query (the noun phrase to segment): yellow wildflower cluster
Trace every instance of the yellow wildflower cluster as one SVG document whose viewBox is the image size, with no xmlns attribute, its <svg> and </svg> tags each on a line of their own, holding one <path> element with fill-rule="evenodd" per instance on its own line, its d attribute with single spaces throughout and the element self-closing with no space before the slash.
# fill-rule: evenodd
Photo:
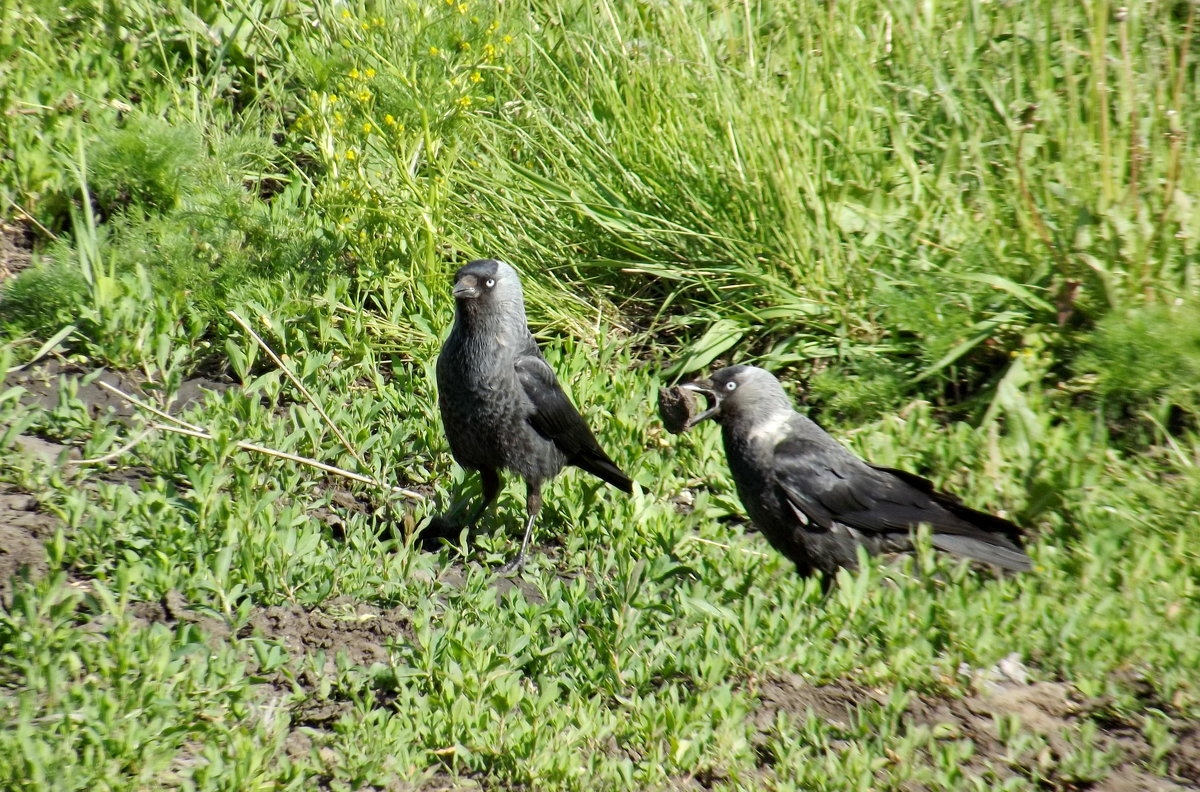
<svg viewBox="0 0 1200 792">
<path fill-rule="evenodd" d="M 500 20 L 483 10 L 490 7 L 472 0 L 414 0 L 413 10 L 424 16 L 425 24 L 413 27 L 400 18 L 359 16 L 349 8 L 339 7 L 335 51 L 332 56 L 353 58 L 327 88 L 310 92 L 307 112 L 297 120 L 297 127 L 309 136 L 343 186 L 338 192 L 345 197 L 379 190 L 382 203 L 396 192 L 390 176 L 396 170 L 387 166 L 394 156 L 411 161 L 414 138 L 401 119 L 415 100 L 428 111 L 428 118 L 477 112 L 493 103 L 488 86 L 497 73 L 512 73 L 504 58 L 513 37 L 502 34 Z M 468 166 L 481 167 L 475 159 Z"/>
</svg>

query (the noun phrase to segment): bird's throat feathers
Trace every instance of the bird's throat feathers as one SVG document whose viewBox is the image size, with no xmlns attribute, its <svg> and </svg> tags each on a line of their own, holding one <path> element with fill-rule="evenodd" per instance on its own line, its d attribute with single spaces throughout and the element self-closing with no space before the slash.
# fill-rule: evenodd
<svg viewBox="0 0 1200 792">
<path fill-rule="evenodd" d="M 528 324 L 522 300 L 512 300 L 494 299 L 486 301 L 478 299 L 456 301 L 456 322 L 476 334 L 493 334 L 508 335 L 528 333 Z"/>
</svg>

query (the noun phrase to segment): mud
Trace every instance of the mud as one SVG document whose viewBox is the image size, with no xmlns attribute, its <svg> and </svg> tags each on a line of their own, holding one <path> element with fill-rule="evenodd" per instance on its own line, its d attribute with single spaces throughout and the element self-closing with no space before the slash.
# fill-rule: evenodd
<svg viewBox="0 0 1200 792">
<path fill-rule="evenodd" d="M 47 565 L 43 544 L 61 526 L 61 522 L 54 516 L 42 510 L 35 498 L 12 485 L 0 483 L 0 604 L 10 605 L 14 577 L 26 576 L 33 580 L 47 573 Z"/>
<path fill-rule="evenodd" d="M 977 693 L 959 698 L 927 696 L 913 697 L 902 716 L 907 729 L 926 727 L 950 739 L 970 739 L 975 752 L 963 768 L 968 774 L 983 777 L 990 773 L 1002 780 L 1016 776 L 1033 777 L 1048 789 L 1088 789 L 1094 792 L 1169 792 L 1200 789 L 1200 726 L 1176 722 L 1175 744 L 1165 758 L 1169 779 L 1150 770 L 1151 747 L 1136 724 L 1113 722 L 1105 712 L 1105 701 L 1086 698 L 1066 682 L 1020 682 L 994 672 L 985 672 L 974 680 Z M 850 682 L 813 686 L 797 675 L 770 678 L 757 689 L 761 704 L 754 717 L 761 763 L 768 766 L 774 761 L 767 746 L 779 713 L 787 713 L 795 723 L 813 716 L 842 730 L 850 730 L 857 708 L 864 706 L 884 706 L 887 695 Z M 1099 726 L 1093 745 L 1097 752 L 1111 756 L 1111 765 L 1100 779 L 1057 778 L 1057 759 L 1076 751 L 1071 739 L 1088 720 Z M 1022 730 L 1041 737 L 1047 746 L 1035 755 L 1011 756 L 997 728 L 999 719 L 1019 718 Z"/>
<path fill-rule="evenodd" d="M 771 730 L 778 714 L 782 712 L 792 717 L 793 721 L 803 721 L 810 713 L 823 721 L 844 729 L 849 728 L 851 716 L 861 704 L 876 700 L 876 695 L 866 690 L 850 685 L 840 685 L 836 684 L 817 686 L 812 685 L 796 674 L 768 679 L 758 690 L 760 705 L 754 716 L 756 729 L 762 734 Z"/>
<path fill-rule="evenodd" d="M 658 393 L 658 412 L 664 427 L 669 433 L 677 435 L 688 431 L 693 420 L 700 411 L 695 397 L 691 392 L 677 386 L 670 388 L 660 387 Z"/>
<path fill-rule="evenodd" d="M 298 606 L 271 606 L 258 611 L 247 626 L 239 632 L 239 637 L 259 635 L 280 641 L 292 655 L 311 655 L 324 651 L 326 671 L 336 670 L 335 657 L 343 654 L 351 664 L 365 668 L 377 663 L 388 663 L 387 647 L 397 639 L 410 640 L 413 636 L 411 623 L 407 617 L 407 609 L 399 607 L 383 609 L 347 598 L 337 598 L 322 604 L 320 609 L 306 610 Z"/>
<path fill-rule="evenodd" d="M 4 382 L 6 388 L 20 386 L 27 392 L 20 399 L 22 404 L 53 410 L 58 406 L 60 399 L 60 387 L 63 380 L 79 380 L 76 397 L 86 408 L 91 416 L 98 417 L 108 412 L 119 418 L 127 418 L 138 412 L 137 408 L 99 384 L 103 382 L 136 397 L 161 407 L 154 396 L 148 396 L 142 389 L 143 379 L 128 373 L 106 370 L 85 384 L 83 380 L 90 372 L 71 363 L 55 359 L 40 361 L 6 376 Z M 211 392 L 219 393 L 231 387 L 232 383 L 201 377 L 184 380 L 167 409 L 174 414 L 203 400 Z"/>
</svg>

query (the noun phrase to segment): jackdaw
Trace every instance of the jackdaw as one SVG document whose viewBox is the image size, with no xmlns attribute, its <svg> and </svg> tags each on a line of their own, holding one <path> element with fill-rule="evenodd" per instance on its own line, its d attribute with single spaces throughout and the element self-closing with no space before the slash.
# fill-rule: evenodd
<svg viewBox="0 0 1200 792">
<path fill-rule="evenodd" d="M 953 496 L 936 491 L 930 481 L 909 472 L 868 464 L 835 440 L 810 419 L 795 411 L 780 383 L 771 373 L 757 367 L 738 365 L 718 370 L 711 378 L 679 386 L 707 397 L 710 407 L 689 420 L 689 427 L 711 417 L 721 424 L 727 460 L 741 500 L 750 517 L 774 547 L 794 562 L 802 576 L 822 571 L 826 587 L 839 567 L 857 568 L 857 546 L 862 545 L 871 553 L 912 551 L 914 530 L 921 524 L 929 524 L 934 548 L 1015 571 L 1030 570 L 1031 561 L 1021 548 L 1021 529 L 1006 519 L 969 508 Z"/>
<path fill-rule="evenodd" d="M 439 391 L 439 406 L 452 454 L 460 466 L 480 473 L 483 500 L 466 523 L 472 526 L 494 500 L 501 486 L 500 468 L 519 474 L 527 484 L 527 520 L 519 553 L 501 572 L 506 573 L 523 566 L 534 522 L 541 507 L 541 486 L 567 465 L 575 465 L 626 492 L 632 492 L 632 482 L 607 455 L 565 393 L 529 331 L 518 273 L 503 261 L 487 259 L 470 262 L 458 270 L 454 278 L 455 322 L 437 360 L 436 373 Z"/>
</svg>

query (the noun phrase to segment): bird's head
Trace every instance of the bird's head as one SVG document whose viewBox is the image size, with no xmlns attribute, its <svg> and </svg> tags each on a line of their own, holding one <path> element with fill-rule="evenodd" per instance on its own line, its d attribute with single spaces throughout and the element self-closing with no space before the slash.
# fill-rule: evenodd
<svg viewBox="0 0 1200 792">
<path fill-rule="evenodd" d="M 502 261 L 494 259 L 483 259 L 473 261 L 463 266 L 455 273 L 452 293 L 459 306 L 479 308 L 494 304 L 513 301 L 523 303 L 522 290 L 517 272 L 509 265 Z"/>
<path fill-rule="evenodd" d="M 792 409 L 791 401 L 775 376 L 763 369 L 745 365 L 735 365 L 718 370 L 709 378 L 686 383 L 679 387 L 703 395 L 708 403 L 708 408 L 688 422 L 687 429 L 709 418 L 721 422 L 740 419 L 755 422 L 769 419 L 779 413 L 790 413 Z"/>
</svg>

